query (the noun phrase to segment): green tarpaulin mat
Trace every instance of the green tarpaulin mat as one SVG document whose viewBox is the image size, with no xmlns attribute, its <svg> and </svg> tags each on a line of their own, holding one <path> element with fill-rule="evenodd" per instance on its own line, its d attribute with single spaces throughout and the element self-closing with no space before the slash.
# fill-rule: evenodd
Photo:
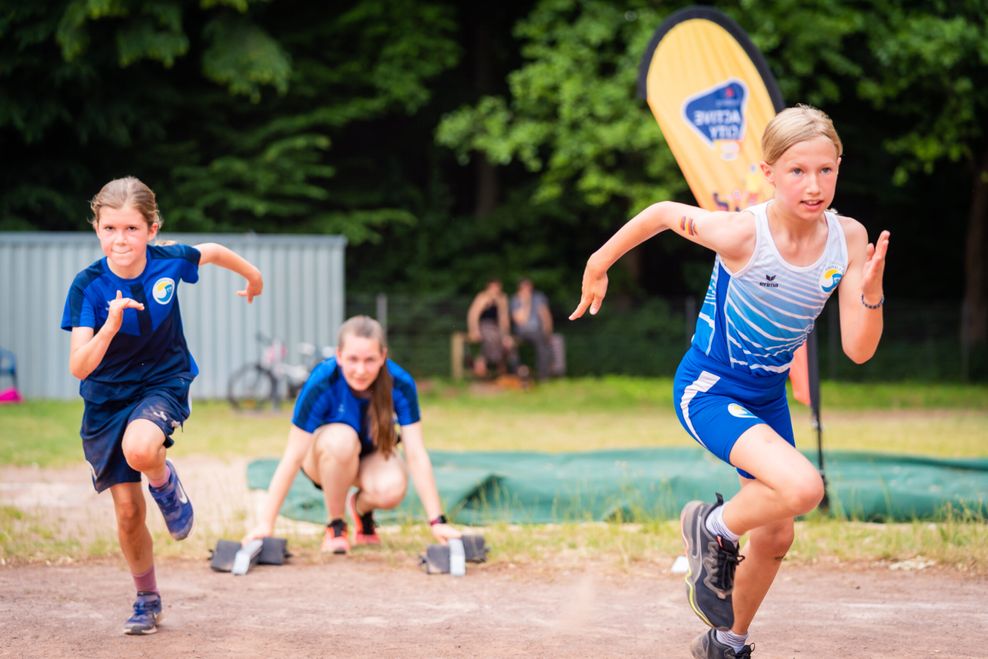
<svg viewBox="0 0 988 659">
<path fill-rule="evenodd" d="M 739 489 L 736 472 L 700 448 L 684 447 L 559 453 L 430 451 L 439 490 L 448 516 L 459 524 L 482 525 L 500 521 L 518 523 L 675 518 L 684 504 L 691 499 L 712 500 L 715 491 L 729 497 Z M 988 518 L 988 459 L 943 459 L 835 450 L 824 455 L 831 513 L 846 518 L 873 521 L 902 521 L 940 518 L 949 507 L 954 515 L 972 515 L 980 519 Z M 280 513 L 289 518 L 325 524 L 326 516 L 322 493 L 305 477 L 299 474 Z M 404 502 L 395 510 L 374 513 L 380 523 L 421 519 L 424 514 L 411 482 Z M 248 464 L 248 487 L 265 490 L 277 464 L 276 459 L 259 459 Z M 815 455 L 806 454 L 815 463 Z"/>
</svg>

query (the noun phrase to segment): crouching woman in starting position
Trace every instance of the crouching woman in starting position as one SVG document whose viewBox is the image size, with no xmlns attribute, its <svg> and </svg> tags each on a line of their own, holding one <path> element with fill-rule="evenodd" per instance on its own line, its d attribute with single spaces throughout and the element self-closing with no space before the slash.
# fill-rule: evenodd
<svg viewBox="0 0 988 659">
<path fill-rule="evenodd" d="M 462 535 L 444 517 L 430 459 L 425 449 L 415 382 L 407 372 L 388 358 L 382 325 L 367 316 L 355 316 L 340 327 L 335 357 L 326 360 L 314 369 L 297 399 L 286 449 L 269 486 L 259 525 L 247 535 L 248 540 L 272 535 L 276 518 L 299 469 L 323 492 L 329 519 L 321 550 L 332 554 L 345 554 L 351 549 L 343 509 L 348 511 L 354 526 L 353 545 L 379 544 L 372 511 L 397 507 L 405 496 L 409 471 L 435 537 L 440 542 Z M 399 442 L 403 445 L 407 464 L 395 451 Z"/>
</svg>

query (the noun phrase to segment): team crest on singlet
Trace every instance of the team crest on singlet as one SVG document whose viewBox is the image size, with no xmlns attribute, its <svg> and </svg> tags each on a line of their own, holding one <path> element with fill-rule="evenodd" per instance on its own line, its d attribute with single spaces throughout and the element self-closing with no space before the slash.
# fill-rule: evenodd
<svg viewBox="0 0 988 659">
<path fill-rule="evenodd" d="M 824 293 L 831 293 L 838 285 L 843 275 L 843 270 L 837 265 L 828 265 L 821 274 L 819 282 L 821 289 Z"/>
<path fill-rule="evenodd" d="M 163 305 L 168 304 L 172 299 L 175 289 L 175 283 L 173 279 L 166 277 L 162 277 L 155 282 L 152 289 L 152 295 L 155 301 Z"/>
</svg>

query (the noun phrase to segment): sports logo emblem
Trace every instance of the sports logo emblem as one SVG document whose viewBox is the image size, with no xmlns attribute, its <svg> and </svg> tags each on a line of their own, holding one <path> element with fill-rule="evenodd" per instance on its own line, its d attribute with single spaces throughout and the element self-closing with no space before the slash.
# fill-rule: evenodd
<svg viewBox="0 0 988 659">
<path fill-rule="evenodd" d="M 728 412 L 733 416 L 739 418 L 757 418 L 757 417 L 741 405 L 734 403 L 730 403 L 728 406 Z"/>
<path fill-rule="evenodd" d="M 155 301 L 163 305 L 168 304 L 172 299 L 175 289 L 175 283 L 173 279 L 166 277 L 162 277 L 155 282 L 152 289 L 152 295 Z"/>
<path fill-rule="evenodd" d="M 736 157 L 736 149 L 726 148 L 725 142 L 738 142 L 744 139 L 745 125 L 745 108 L 749 90 L 741 80 L 732 79 L 713 88 L 687 99 L 683 106 L 683 114 L 688 124 L 713 148 L 719 143 L 723 146 L 721 156 L 728 161 Z"/>
<path fill-rule="evenodd" d="M 819 283 L 822 291 L 825 293 L 831 293 L 838 285 L 843 275 L 843 270 L 836 265 L 829 265 L 824 270 L 820 277 Z"/>
</svg>

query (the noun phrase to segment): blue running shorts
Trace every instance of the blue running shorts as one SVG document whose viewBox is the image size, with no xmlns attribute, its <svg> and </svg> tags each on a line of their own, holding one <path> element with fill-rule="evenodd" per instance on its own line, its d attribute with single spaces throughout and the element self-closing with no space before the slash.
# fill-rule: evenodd
<svg viewBox="0 0 988 659">
<path fill-rule="evenodd" d="M 711 359 L 698 350 L 690 349 L 683 358 L 676 372 L 673 393 L 676 412 L 681 424 L 694 439 L 720 459 L 730 464 L 729 456 L 738 438 L 751 427 L 765 423 L 791 445 L 795 446 L 791 417 L 787 401 L 785 384 L 787 373 L 755 377 L 734 372 L 724 364 Z M 741 476 L 750 479 L 755 477 L 741 469 L 736 469 Z"/>
<path fill-rule="evenodd" d="M 180 427 L 190 415 L 189 390 L 191 380 L 184 378 L 174 378 L 166 383 L 147 388 L 137 399 L 118 401 L 106 398 L 104 403 L 96 404 L 86 401 L 80 433 L 83 441 L 84 455 L 91 468 L 94 488 L 99 492 L 119 483 L 141 482 L 141 473 L 128 465 L 122 450 L 122 440 L 128 425 L 134 420 L 145 419 L 155 423 L 165 435 L 164 447 L 169 448 L 174 442 L 171 436 L 175 428 Z"/>
</svg>

